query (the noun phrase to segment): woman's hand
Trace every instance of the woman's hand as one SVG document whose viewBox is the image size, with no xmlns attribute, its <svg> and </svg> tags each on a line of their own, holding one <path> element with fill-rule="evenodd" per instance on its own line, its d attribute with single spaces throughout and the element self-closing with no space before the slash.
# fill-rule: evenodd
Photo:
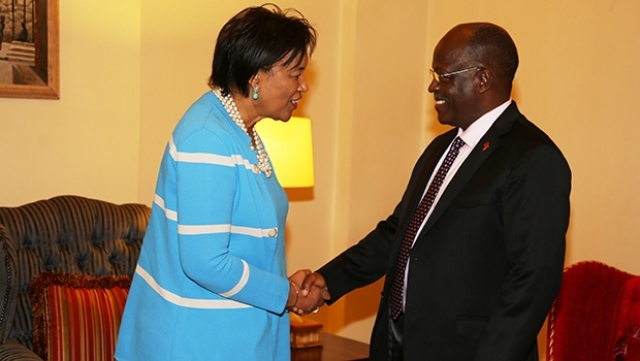
<svg viewBox="0 0 640 361">
<path fill-rule="evenodd" d="M 314 273 L 307 269 L 303 269 L 296 272 L 289 277 L 291 287 L 288 305 L 289 306 L 291 301 L 292 307 L 287 308 L 299 315 L 304 315 L 317 312 L 318 308 L 324 304 L 326 300 L 330 299 L 330 295 L 323 277 L 319 273 Z"/>
</svg>

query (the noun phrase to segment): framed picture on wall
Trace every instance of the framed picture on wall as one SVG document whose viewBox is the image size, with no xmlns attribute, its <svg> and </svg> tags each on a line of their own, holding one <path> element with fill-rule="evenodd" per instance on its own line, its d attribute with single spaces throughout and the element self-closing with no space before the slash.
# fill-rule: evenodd
<svg viewBox="0 0 640 361">
<path fill-rule="evenodd" d="M 59 25 L 58 0 L 11 0 L 9 1 L 0 1 L 0 97 L 15 98 L 59 99 Z"/>
</svg>

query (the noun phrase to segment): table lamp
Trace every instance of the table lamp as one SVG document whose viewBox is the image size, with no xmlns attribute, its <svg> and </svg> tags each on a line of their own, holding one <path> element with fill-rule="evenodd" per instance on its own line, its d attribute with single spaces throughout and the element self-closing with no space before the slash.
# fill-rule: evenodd
<svg viewBox="0 0 640 361">
<path fill-rule="evenodd" d="M 277 121 L 269 118 L 264 118 L 255 125 L 259 135 L 264 144 L 270 158 L 279 181 L 283 188 L 305 188 L 314 186 L 314 177 L 313 156 L 311 126 L 311 120 L 307 118 L 295 117 L 291 117 L 288 122 Z"/>
</svg>

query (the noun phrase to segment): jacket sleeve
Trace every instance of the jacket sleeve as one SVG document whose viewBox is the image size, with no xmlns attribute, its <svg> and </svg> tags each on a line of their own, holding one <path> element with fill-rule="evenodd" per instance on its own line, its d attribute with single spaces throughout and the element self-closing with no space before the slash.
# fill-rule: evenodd
<svg viewBox="0 0 640 361">
<path fill-rule="evenodd" d="M 414 166 L 408 185 L 401 199 L 390 216 L 378 223 L 376 228 L 355 245 L 348 249 L 321 268 L 317 271 L 325 278 L 331 297 L 329 305 L 347 293 L 354 289 L 365 286 L 378 280 L 388 272 L 389 268 L 395 266 L 395 261 L 399 246 L 398 232 L 403 232 L 408 217 L 419 202 L 426 183 L 436 163 L 456 133 L 452 131 L 440 136 L 427 147 Z"/>
<path fill-rule="evenodd" d="M 396 213 L 399 207 L 396 207 L 396 211 L 385 220 L 379 222 L 376 228 L 358 243 L 352 246 L 329 262 L 317 271 L 323 276 L 327 285 L 331 298 L 327 303 L 331 304 L 347 293 L 357 288 L 365 286 L 374 282 L 386 274 L 389 262 L 389 257 L 394 239 L 398 220 Z"/>
</svg>

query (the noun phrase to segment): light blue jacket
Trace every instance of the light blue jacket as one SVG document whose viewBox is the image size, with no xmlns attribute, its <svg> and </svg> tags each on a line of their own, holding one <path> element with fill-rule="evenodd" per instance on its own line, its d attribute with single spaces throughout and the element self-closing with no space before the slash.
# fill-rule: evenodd
<svg viewBox="0 0 640 361">
<path fill-rule="evenodd" d="M 284 253 L 284 234 L 288 202 L 285 193 L 274 175 L 268 178 L 254 166 L 257 162 L 256 155 L 249 147 L 251 138 L 232 121 L 213 92 L 207 92 L 190 107 L 174 130 L 162 160 L 149 224 L 123 316 L 115 355 L 119 361 L 232 360 L 290 360 L 289 318 L 285 308 L 289 290 Z"/>
</svg>

